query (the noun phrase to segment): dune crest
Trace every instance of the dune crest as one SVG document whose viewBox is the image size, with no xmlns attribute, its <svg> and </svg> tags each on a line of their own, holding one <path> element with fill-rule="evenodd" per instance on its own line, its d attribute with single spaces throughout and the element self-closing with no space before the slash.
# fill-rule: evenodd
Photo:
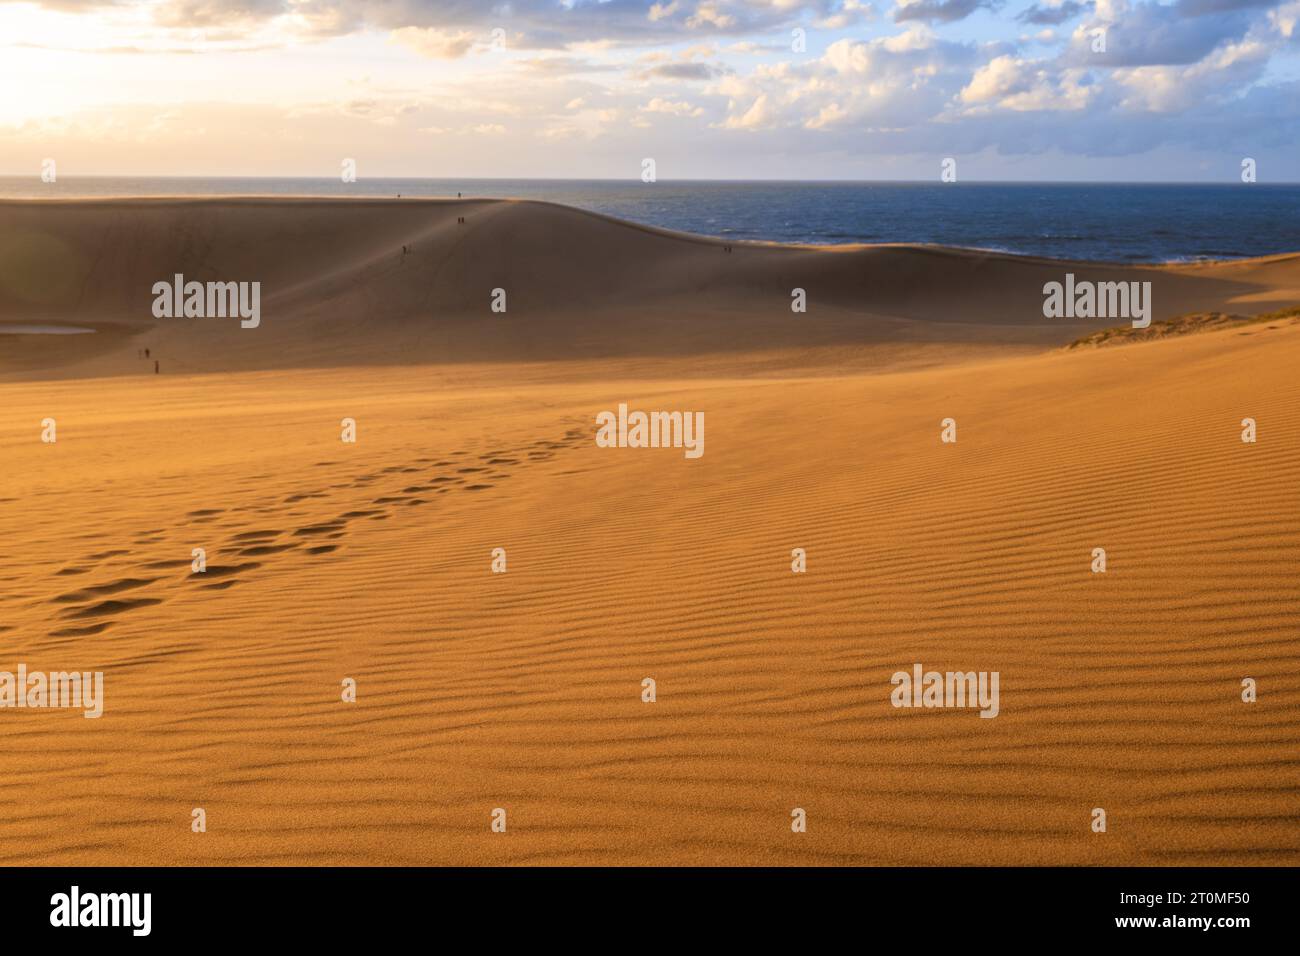
<svg viewBox="0 0 1300 956">
<path fill-rule="evenodd" d="M 929 362 L 1006 347 L 1034 350 L 1065 344 L 1111 323 L 1104 320 L 1052 320 L 1043 318 L 1043 285 L 1070 273 L 1094 281 L 1150 281 L 1157 321 L 1192 311 L 1260 312 L 1295 304 L 1300 295 L 1300 256 L 1225 263 L 1137 267 L 1061 261 L 922 246 L 811 247 L 734 243 L 659 230 L 543 202 L 504 201 L 247 198 L 0 201 L 0 323 L 80 323 L 98 330 L 70 344 L 33 336 L 6 336 L 0 376 L 24 378 L 142 374 L 153 369 L 135 361 L 143 347 L 160 356 L 165 374 L 434 362 L 675 361 L 685 356 L 749 356 L 748 369 L 768 371 L 821 364 L 830 350 L 852 367 L 878 366 L 882 348 L 895 360 Z M 255 330 L 209 319 L 155 319 L 153 286 L 179 275 L 198 282 L 260 283 L 265 321 Z M 803 290 L 807 312 L 792 312 L 795 290 Z"/>
</svg>

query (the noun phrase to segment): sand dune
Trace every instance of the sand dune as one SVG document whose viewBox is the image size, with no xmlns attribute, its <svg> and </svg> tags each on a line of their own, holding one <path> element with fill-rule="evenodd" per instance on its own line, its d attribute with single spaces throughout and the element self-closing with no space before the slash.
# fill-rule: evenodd
<svg viewBox="0 0 1300 956">
<path fill-rule="evenodd" d="M 0 202 L 0 323 L 77 321 L 100 332 L 57 343 L 41 336 L 7 337 L 0 376 L 133 375 L 146 370 L 136 352 L 149 347 L 169 373 L 439 362 L 565 362 L 590 359 L 667 360 L 660 370 L 679 375 L 682 357 L 720 356 L 733 369 L 744 352 L 748 368 L 842 365 L 879 368 L 881 355 L 944 360 L 1019 345 L 1032 349 L 1066 343 L 1115 320 L 1044 320 L 1042 286 L 1069 271 L 1092 281 L 1151 281 L 1156 320 L 1191 311 L 1260 312 L 1295 304 L 1300 295 L 1300 256 L 1194 266 L 1130 267 L 1065 262 L 931 247 L 788 247 L 720 241 L 651 229 L 544 202 L 495 201 L 247 199 Z M 259 281 L 262 285 L 264 322 L 254 331 L 225 320 L 153 319 L 151 288 L 178 273 L 197 281 Z M 808 313 L 793 316 L 790 293 L 797 287 L 808 293 Z M 492 289 L 507 291 L 507 313 L 491 312 Z"/>
<path fill-rule="evenodd" d="M 4 321 L 96 324 L 97 336 L 0 337 L 0 539 L 0 668 L 104 670 L 105 716 L 91 721 L 72 711 L 0 710 L 0 857 L 6 863 L 1295 864 L 1300 861 L 1300 594 L 1299 324 L 1290 318 L 1105 349 L 1059 349 L 1097 324 L 1043 321 L 1040 285 L 1067 264 L 901 246 L 835 250 L 715 244 L 538 204 L 247 202 L 0 203 L 0 236 L 44 235 L 46 254 L 0 270 Z M 1240 263 L 1100 271 L 1156 281 L 1158 317 L 1191 311 L 1261 312 L 1295 304 L 1297 256 Z M 138 290 L 172 270 L 263 280 L 268 290 L 261 330 L 152 320 Z M 707 452 L 596 448 L 594 415 L 617 405 L 707 412 Z M 918 662 L 937 670 L 999 670 L 1001 714 L 891 707 L 890 674 Z M 143 376 L 136 350 L 149 341 L 169 373 Z M 509 287 L 512 311 L 491 316 L 484 289 Z M 790 315 L 788 285 L 810 289 L 810 313 Z M 940 444 L 940 420 L 956 418 L 959 442 Z M 189 574 L 194 547 L 208 550 L 208 572 Z M 342 418 L 357 419 L 359 442 L 340 442 Z M 1107 809 L 1108 833 L 1089 831 L 1093 807 Z M 808 573 L 790 573 L 794 547 L 807 548 Z M 1107 548 L 1108 572 L 1090 572 L 1092 548 Z M 506 548 L 508 572 L 491 573 L 491 549 Z M 1242 418 L 1258 420 L 1258 442 L 1240 441 Z M 57 419 L 58 443 L 40 443 L 44 418 Z M 1242 678 L 1258 681 L 1258 703 L 1241 702 Z M 508 810 L 507 833 L 489 831 L 495 807 Z M 339 700 L 344 677 L 358 681 L 357 703 Z M 794 807 L 808 811 L 807 833 L 790 832 Z M 190 832 L 194 807 L 207 810 L 207 833 Z M 59 285 L 71 260 L 85 263 L 78 282 Z M 657 681 L 657 701 L 640 700 L 645 677 Z"/>
</svg>

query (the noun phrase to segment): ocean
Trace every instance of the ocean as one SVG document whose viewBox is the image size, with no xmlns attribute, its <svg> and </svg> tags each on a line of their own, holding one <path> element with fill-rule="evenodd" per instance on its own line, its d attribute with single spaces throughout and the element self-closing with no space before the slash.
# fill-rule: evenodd
<svg viewBox="0 0 1300 956">
<path fill-rule="evenodd" d="M 731 239 L 824 244 L 897 242 L 938 244 L 1061 258 L 1132 263 L 1244 257 L 1300 251 L 1300 184 L 1170 184 L 803 182 L 664 181 L 461 179 L 364 179 L 348 185 L 337 179 L 235 178 L 64 178 L 47 185 L 34 176 L 0 178 L 0 198 L 266 194 L 348 196 L 508 197 L 549 200 L 652 226 Z"/>
</svg>

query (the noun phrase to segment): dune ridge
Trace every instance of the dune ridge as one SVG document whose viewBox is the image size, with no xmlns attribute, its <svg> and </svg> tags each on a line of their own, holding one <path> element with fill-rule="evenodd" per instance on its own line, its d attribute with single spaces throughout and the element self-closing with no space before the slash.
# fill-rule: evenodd
<svg viewBox="0 0 1300 956">
<path fill-rule="evenodd" d="M 670 232 L 547 203 L 509 200 L 303 199 L 247 198 L 0 201 L 0 323 L 80 322 L 99 332 L 52 344 L 47 336 L 6 336 L 0 376 L 35 378 L 141 374 L 138 350 L 148 348 L 174 373 L 376 364 L 507 362 L 655 361 L 667 369 L 686 357 L 747 355 L 749 369 L 823 365 L 829 351 L 854 368 L 875 366 L 881 349 L 898 356 L 924 347 L 944 361 L 1019 345 L 1028 350 L 1064 344 L 1117 321 L 1044 319 L 1042 286 L 1069 271 L 1094 281 L 1150 281 L 1157 320 L 1193 311 L 1263 312 L 1300 302 L 1300 255 L 1193 265 L 1136 266 L 1062 261 L 924 246 L 812 247 L 730 242 Z M 222 319 L 154 319 L 152 286 L 177 274 L 196 281 L 259 281 L 265 324 L 254 331 Z M 797 287 L 808 292 L 808 312 L 793 316 L 790 296 Z M 491 312 L 492 290 L 507 291 L 507 313 Z"/>
</svg>

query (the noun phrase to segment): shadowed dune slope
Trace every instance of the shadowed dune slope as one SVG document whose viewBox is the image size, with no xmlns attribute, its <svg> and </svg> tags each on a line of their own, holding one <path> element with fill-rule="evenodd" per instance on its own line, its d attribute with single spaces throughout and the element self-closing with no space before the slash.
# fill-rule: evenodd
<svg viewBox="0 0 1300 956">
<path fill-rule="evenodd" d="M 1156 319 L 1194 310 L 1256 312 L 1293 304 L 1300 296 L 1300 256 L 1192 266 L 1130 267 L 1053 261 L 930 246 L 795 247 L 722 241 L 652 229 L 546 203 L 496 200 L 245 199 L 0 201 L 0 323 L 73 322 L 99 331 L 56 343 L 43 336 L 6 336 L 0 375 L 29 377 L 140 374 L 137 351 L 148 346 L 169 373 L 368 364 L 482 361 L 504 362 L 636 358 L 887 345 L 1051 347 L 1116 321 L 1044 320 L 1042 286 L 1071 272 L 1091 281 L 1151 281 Z M 154 319 L 152 286 L 179 273 L 188 280 L 261 282 L 262 327 L 245 331 L 234 319 Z M 807 292 L 809 312 L 795 316 L 789 304 L 796 287 Z M 508 312 L 491 312 L 492 290 L 505 289 Z"/>
</svg>

